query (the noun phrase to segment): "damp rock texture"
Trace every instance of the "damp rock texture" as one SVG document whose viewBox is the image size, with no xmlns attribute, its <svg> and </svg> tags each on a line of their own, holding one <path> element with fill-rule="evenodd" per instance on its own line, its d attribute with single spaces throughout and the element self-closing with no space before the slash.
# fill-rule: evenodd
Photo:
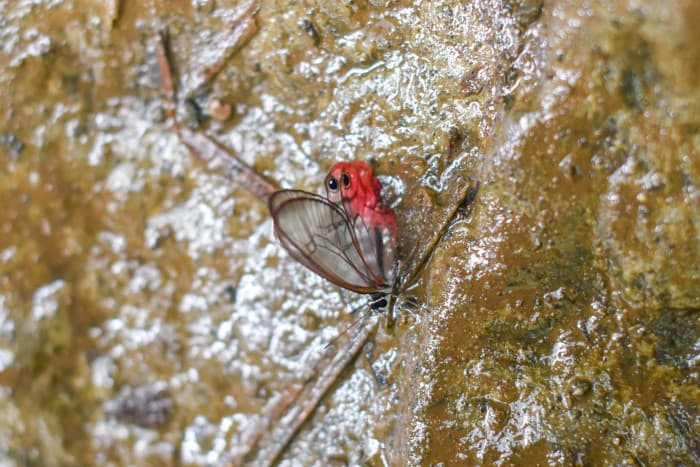
<svg viewBox="0 0 700 467">
<path fill-rule="evenodd" d="M 542 5 L 539 17 L 517 29 L 517 54 L 502 57 L 502 100 L 489 149 L 478 167 L 482 186 L 471 221 L 453 227 L 448 237 L 439 245 L 424 276 L 430 313 L 422 330 L 423 353 L 416 370 L 424 379 L 427 397 L 416 401 L 422 414 L 412 426 L 424 442 L 408 447 L 419 463 L 452 465 L 489 464 L 693 464 L 699 462 L 698 414 L 698 339 L 700 335 L 699 138 L 700 106 L 696 69 L 700 55 L 691 23 L 700 13 L 690 2 L 661 7 L 657 4 L 553 2 Z M 511 13 L 515 19 L 532 4 L 513 2 Z"/>
<path fill-rule="evenodd" d="M 700 8 L 694 0 L 652 1 L 497 0 L 413 2 L 343 1 L 329 2 L 202 0 L 164 1 L 17 0 L 0 4 L 0 458 L 2 465 L 222 465 L 243 458 L 250 435 L 265 419 L 266 407 L 292 385 L 310 378 L 330 341 L 341 351 L 365 298 L 332 286 L 295 263 L 276 243 L 266 207 L 239 182 L 200 165 L 174 133 L 158 65 L 157 34 L 167 27 L 179 91 L 176 113 L 182 126 L 209 134 L 274 184 L 320 192 L 326 171 L 338 160 L 371 160 L 399 222 L 399 281 L 393 309 L 376 318 L 379 327 L 277 460 L 283 465 L 700 465 L 700 45 Z M 201 74 L 230 52 L 218 73 L 204 81 Z M 242 29 L 236 21 L 243 10 L 253 19 Z"/>
</svg>

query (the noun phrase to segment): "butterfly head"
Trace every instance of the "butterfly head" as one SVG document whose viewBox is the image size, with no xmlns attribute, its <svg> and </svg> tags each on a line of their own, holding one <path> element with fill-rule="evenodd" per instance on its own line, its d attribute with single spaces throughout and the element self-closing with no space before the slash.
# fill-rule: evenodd
<svg viewBox="0 0 700 467">
<path fill-rule="evenodd" d="M 354 205 L 359 206 L 373 207 L 377 205 L 381 188 L 381 184 L 373 175 L 372 168 L 365 161 L 353 161 L 349 162 L 339 162 L 335 164 L 329 173 L 326 179 L 326 188 L 328 200 L 334 203 L 350 202 Z"/>
</svg>

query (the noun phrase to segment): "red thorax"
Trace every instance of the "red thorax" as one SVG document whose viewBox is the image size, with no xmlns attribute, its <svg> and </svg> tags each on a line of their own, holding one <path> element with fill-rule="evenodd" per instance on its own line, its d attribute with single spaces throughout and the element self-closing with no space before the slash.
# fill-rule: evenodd
<svg viewBox="0 0 700 467">
<path fill-rule="evenodd" d="M 381 200 L 381 184 L 373 175 L 372 169 L 365 161 L 338 162 L 334 165 L 326 178 L 326 188 L 328 200 L 336 204 L 342 204 L 353 219 L 360 218 L 367 226 L 384 230 L 388 230 L 395 244 L 397 235 L 396 219 L 392 209 L 383 206 Z"/>
</svg>

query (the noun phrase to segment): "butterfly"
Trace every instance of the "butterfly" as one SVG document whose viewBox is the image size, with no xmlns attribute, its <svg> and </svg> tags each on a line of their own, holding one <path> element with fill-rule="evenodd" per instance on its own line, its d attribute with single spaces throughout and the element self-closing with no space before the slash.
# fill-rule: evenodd
<svg viewBox="0 0 700 467">
<path fill-rule="evenodd" d="M 278 190 L 270 196 L 268 205 L 273 220 L 275 233 L 284 249 L 296 260 L 318 275 L 343 288 L 363 294 L 370 294 L 373 300 L 371 307 L 375 309 L 386 307 L 385 295 L 390 292 L 393 278 L 394 255 L 397 238 L 396 218 L 392 210 L 381 203 L 381 184 L 373 174 L 370 166 L 364 161 L 338 162 L 331 170 L 325 180 L 326 197 L 300 190 Z"/>
</svg>

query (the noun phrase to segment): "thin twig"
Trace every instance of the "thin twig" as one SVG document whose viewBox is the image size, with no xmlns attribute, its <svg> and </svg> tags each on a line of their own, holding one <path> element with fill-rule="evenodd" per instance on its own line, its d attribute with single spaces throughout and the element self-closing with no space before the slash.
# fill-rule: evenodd
<svg viewBox="0 0 700 467">
<path fill-rule="evenodd" d="M 276 186 L 259 175 L 255 171 L 218 143 L 204 134 L 179 125 L 176 118 L 177 91 L 173 75 L 168 46 L 168 38 L 167 31 L 161 31 L 159 35 L 158 58 L 163 85 L 163 89 L 169 100 L 169 105 L 166 111 L 180 139 L 191 151 L 196 157 L 205 163 L 209 170 L 222 172 L 238 183 L 266 204 L 271 194 L 279 189 Z"/>
<path fill-rule="evenodd" d="M 211 65 L 206 68 L 196 76 L 193 87 L 196 89 L 204 87 L 213 81 L 229 60 L 257 31 L 257 27 L 254 18 L 260 8 L 259 0 L 250 0 L 238 8 L 231 22 L 232 26 L 228 35 L 218 47 L 221 52 L 221 56 Z"/>
<path fill-rule="evenodd" d="M 265 430 L 265 434 L 259 441 L 261 448 L 250 465 L 263 466 L 269 466 L 274 464 L 284 451 L 295 435 L 317 407 L 320 402 L 342 373 L 357 356 L 376 326 L 377 320 L 370 320 L 353 335 L 346 346 L 335 353 L 332 360 L 328 363 L 323 365 L 319 363 L 316 367 L 314 373 L 322 366 L 322 370 L 317 378 L 310 377 L 295 401 L 303 401 L 303 403 L 296 403 L 285 416 L 284 420 L 280 419 L 277 427 Z"/>
</svg>

